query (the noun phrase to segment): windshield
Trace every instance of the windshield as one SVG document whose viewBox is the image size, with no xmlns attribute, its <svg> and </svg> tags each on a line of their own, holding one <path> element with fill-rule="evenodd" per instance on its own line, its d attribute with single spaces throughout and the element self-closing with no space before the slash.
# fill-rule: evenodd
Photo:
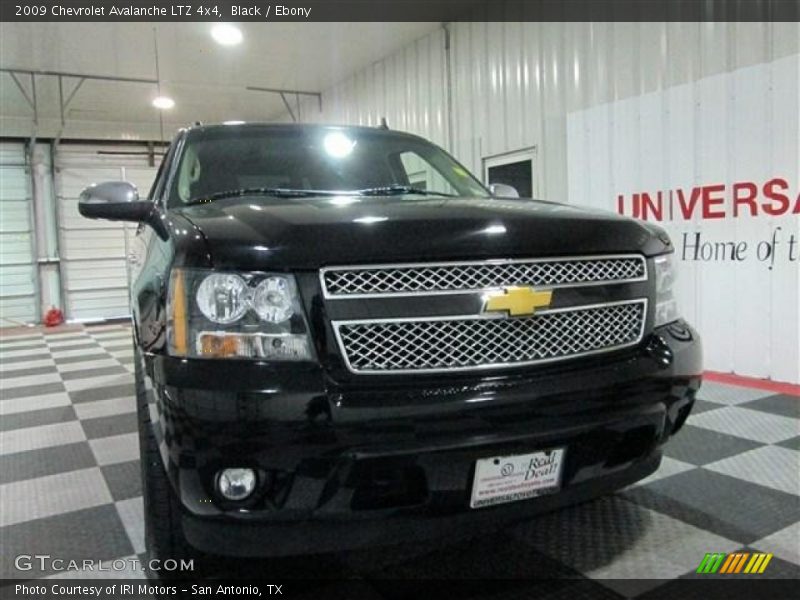
<svg viewBox="0 0 800 600">
<path fill-rule="evenodd" d="M 213 200 L 217 198 L 255 193 L 288 197 L 310 195 L 314 192 L 396 196 L 419 195 L 488 197 L 488 192 L 467 170 L 440 148 L 419 138 L 383 130 L 319 127 L 232 126 L 189 131 L 182 151 L 177 173 L 172 182 L 169 202 L 171 207 Z"/>
</svg>

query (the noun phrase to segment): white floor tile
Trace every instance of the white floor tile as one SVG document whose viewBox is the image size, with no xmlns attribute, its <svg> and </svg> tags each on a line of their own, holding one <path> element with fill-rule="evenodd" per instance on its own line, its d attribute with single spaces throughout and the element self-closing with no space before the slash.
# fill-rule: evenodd
<svg viewBox="0 0 800 600">
<path fill-rule="evenodd" d="M 0 485 L 0 495 L 3 499 L 3 509 L 0 513 L 0 527 L 8 525 L 105 504 L 113 501 L 100 468 L 93 467 L 76 471 Z"/>
<path fill-rule="evenodd" d="M 0 416 L 20 413 L 62 406 L 67 406 L 72 402 L 66 392 L 57 392 L 57 393 L 4 400 L 0 401 Z"/>
<path fill-rule="evenodd" d="M 136 554 L 140 554 L 145 551 L 143 501 L 142 497 L 140 496 L 122 501 L 116 502 L 115 505 Z"/>
<path fill-rule="evenodd" d="M 104 358 L 100 359 L 96 359 L 84 362 L 70 363 L 57 365 L 57 368 L 60 373 L 66 373 L 76 371 L 86 370 L 107 367 L 118 366 L 119 363 L 113 358 Z"/>
<path fill-rule="evenodd" d="M 91 378 L 85 378 L 65 381 L 64 385 L 68 392 L 73 392 L 96 388 L 120 385 L 130 383 L 131 379 L 129 374 L 125 373 Z"/>
<path fill-rule="evenodd" d="M 800 496 L 800 452 L 777 446 L 764 446 L 706 465 L 704 468 L 717 472 Z"/>
<path fill-rule="evenodd" d="M 16 370 L 55 365 L 55 361 L 51 357 L 46 357 L 27 361 L 11 363 L 5 362 L 0 357 L 0 372 L 6 372 Z M 2 385 L 0 382 L 0 388 Z"/>
<path fill-rule="evenodd" d="M 728 385 L 711 381 L 704 381 L 700 389 L 697 394 L 698 398 L 718 403 L 730 405 L 735 405 L 772 395 L 774 392 L 745 387 Z"/>
<path fill-rule="evenodd" d="M 800 435 L 800 420 L 734 406 L 727 407 L 705 412 L 691 417 L 692 425 L 763 443 L 776 443 Z"/>
<path fill-rule="evenodd" d="M 48 352 L 48 348 L 36 348 L 32 349 L 19 350 L 9 349 L 0 349 L 0 363 L 5 359 L 23 357 L 40 357 L 47 356 Z"/>
<path fill-rule="evenodd" d="M 774 533 L 769 536 L 751 544 L 752 547 L 764 552 L 769 552 L 774 553 L 777 557 L 791 562 L 800 566 L 800 522 L 796 522 L 788 527 Z"/>
<path fill-rule="evenodd" d="M 4 455 L 36 449 L 63 445 L 76 442 L 85 441 L 86 437 L 79 421 L 54 424 L 8 431 L 0 433 L 0 455 Z"/>
<path fill-rule="evenodd" d="M 99 465 L 103 466 L 137 459 L 139 458 L 138 435 L 137 431 L 132 433 L 91 440 L 89 442 L 90 446 Z"/>
<path fill-rule="evenodd" d="M 74 405 L 74 409 L 79 419 L 84 420 L 94 418 L 103 417 L 134 412 L 136 411 L 136 402 L 133 396 L 90 402 L 79 403 Z"/>
<path fill-rule="evenodd" d="M 61 378 L 58 372 L 49 373 L 29 376 L 7 378 L 0 380 L 0 390 L 7 390 L 24 387 L 49 383 L 56 383 L 61 382 Z"/>
<path fill-rule="evenodd" d="M 17 338 L 2 338 L 0 341 L 0 354 L 7 350 L 12 350 L 17 347 L 22 346 L 26 346 L 39 343 L 44 344 L 44 336 L 38 335 L 36 336 L 28 336 Z"/>
</svg>

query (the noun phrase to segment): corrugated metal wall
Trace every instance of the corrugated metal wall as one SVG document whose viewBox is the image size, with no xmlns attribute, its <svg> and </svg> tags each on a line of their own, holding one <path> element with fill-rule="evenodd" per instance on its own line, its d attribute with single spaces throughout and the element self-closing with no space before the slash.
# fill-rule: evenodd
<svg viewBox="0 0 800 600">
<path fill-rule="evenodd" d="M 32 223 L 31 178 L 24 144 L 20 142 L 0 142 L 0 327 L 7 327 L 36 321 L 36 264 L 34 258 L 34 239 Z"/>
<path fill-rule="evenodd" d="M 543 198 L 613 208 L 614 173 L 635 173 L 639 180 L 651 187 L 655 171 L 685 169 L 685 184 L 708 183 L 707 178 L 719 176 L 717 145 L 698 141 L 692 152 L 665 133 L 664 122 L 678 89 L 689 88 L 689 101 L 704 105 L 699 119 L 710 118 L 703 130 L 707 136 L 732 126 L 732 118 L 748 120 L 748 103 L 770 100 L 757 94 L 735 101 L 730 93 L 709 83 L 717 75 L 795 57 L 800 51 L 800 23 L 583 23 L 479 22 L 450 24 L 449 63 L 452 111 L 448 110 L 448 56 L 445 31 L 439 31 L 376 63 L 323 93 L 323 112 L 312 102 L 303 103 L 302 120 L 377 125 L 384 116 L 392 128 L 418 133 L 445 147 L 480 176 L 484 157 L 535 146 L 534 186 Z M 681 289 L 686 313 L 705 330 L 708 368 L 793 381 L 800 380 L 798 296 L 800 287 L 795 263 L 765 280 L 763 274 L 752 280 L 764 299 L 722 321 L 715 319 L 717 303 L 728 302 L 710 287 L 699 285 L 706 276 L 687 269 Z M 735 179 L 750 161 L 771 161 L 799 186 L 800 167 L 797 163 L 798 124 L 755 111 L 749 126 L 744 122 L 726 136 L 751 135 L 761 126 L 768 128 L 757 135 L 780 139 L 779 148 L 794 143 L 795 153 L 761 156 L 745 143 L 737 145 L 738 158 L 731 152 L 720 175 Z M 638 140 L 638 155 L 619 153 L 613 137 L 585 128 L 581 147 L 569 149 L 569 118 L 594 107 L 607 107 L 656 95 L 656 108 L 637 112 L 616 135 Z M 772 99 L 787 95 L 797 103 L 797 76 L 779 81 L 764 81 Z M 725 288 L 730 293 L 746 284 L 751 273 L 745 269 L 737 271 L 738 288 Z M 590 171 L 595 178 L 590 185 L 575 185 L 576 179 Z M 789 218 L 783 229 L 797 230 L 797 219 Z M 763 221 L 756 226 L 767 232 L 776 225 Z M 775 102 L 772 109 L 787 111 L 786 103 Z"/>
<path fill-rule="evenodd" d="M 68 320 L 93 320 L 129 316 L 127 257 L 131 240 L 136 230 L 136 224 L 83 218 L 78 211 L 78 199 L 82 190 L 91 184 L 105 181 L 124 180 L 135 184 L 142 196 L 146 196 L 155 177 L 157 166 L 149 166 L 147 146 L 102 144 L 61 144 L 56 155 L 59 243 L 61 254 L 65 315 Z"/>
</svg>

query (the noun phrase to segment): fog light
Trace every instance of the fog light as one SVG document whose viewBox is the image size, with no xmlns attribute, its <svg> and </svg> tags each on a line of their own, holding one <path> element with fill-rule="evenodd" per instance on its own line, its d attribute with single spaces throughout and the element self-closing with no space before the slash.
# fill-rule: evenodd
<svg viewBox="0 0 800 600">
<path fill-rule="evenodd" d="M 245 499 L 253 492 L 256 482 L 256 476 L 254 470 L 247 468 L 232 468 L 221 471 L 217 480 L 217 486 L 220 493 L 223 497 L 229 500 L 237 501 Z"/>
</svg>

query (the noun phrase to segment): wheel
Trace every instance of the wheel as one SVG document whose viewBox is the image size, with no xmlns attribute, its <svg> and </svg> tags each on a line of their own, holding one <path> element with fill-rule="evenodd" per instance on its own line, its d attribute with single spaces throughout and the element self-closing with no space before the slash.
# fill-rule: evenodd
<svg viewBox="0 0 800 600">
<path fill-rule="evenodd" d="M 182 527 L 180 501 L 172 488 L 158 450 L 158 445 L 151 422 L 141 354 L 134 339 L 135 387 L 137 407 L 145 530 L 145 541 L 147 560 L 146 570 L 149 577 L 155 579 L 176 578 L 182 576 L 196 576 L 201 557 L 200 553 L 191 547 L 186 540 Z M 180 565 L 182 561 L 194 560 L 195 571 L 157 571 L 149 569 L 151 561 L 158 560 L 163 565 L 166 559 L 173 559 Z"/>
</svg>

